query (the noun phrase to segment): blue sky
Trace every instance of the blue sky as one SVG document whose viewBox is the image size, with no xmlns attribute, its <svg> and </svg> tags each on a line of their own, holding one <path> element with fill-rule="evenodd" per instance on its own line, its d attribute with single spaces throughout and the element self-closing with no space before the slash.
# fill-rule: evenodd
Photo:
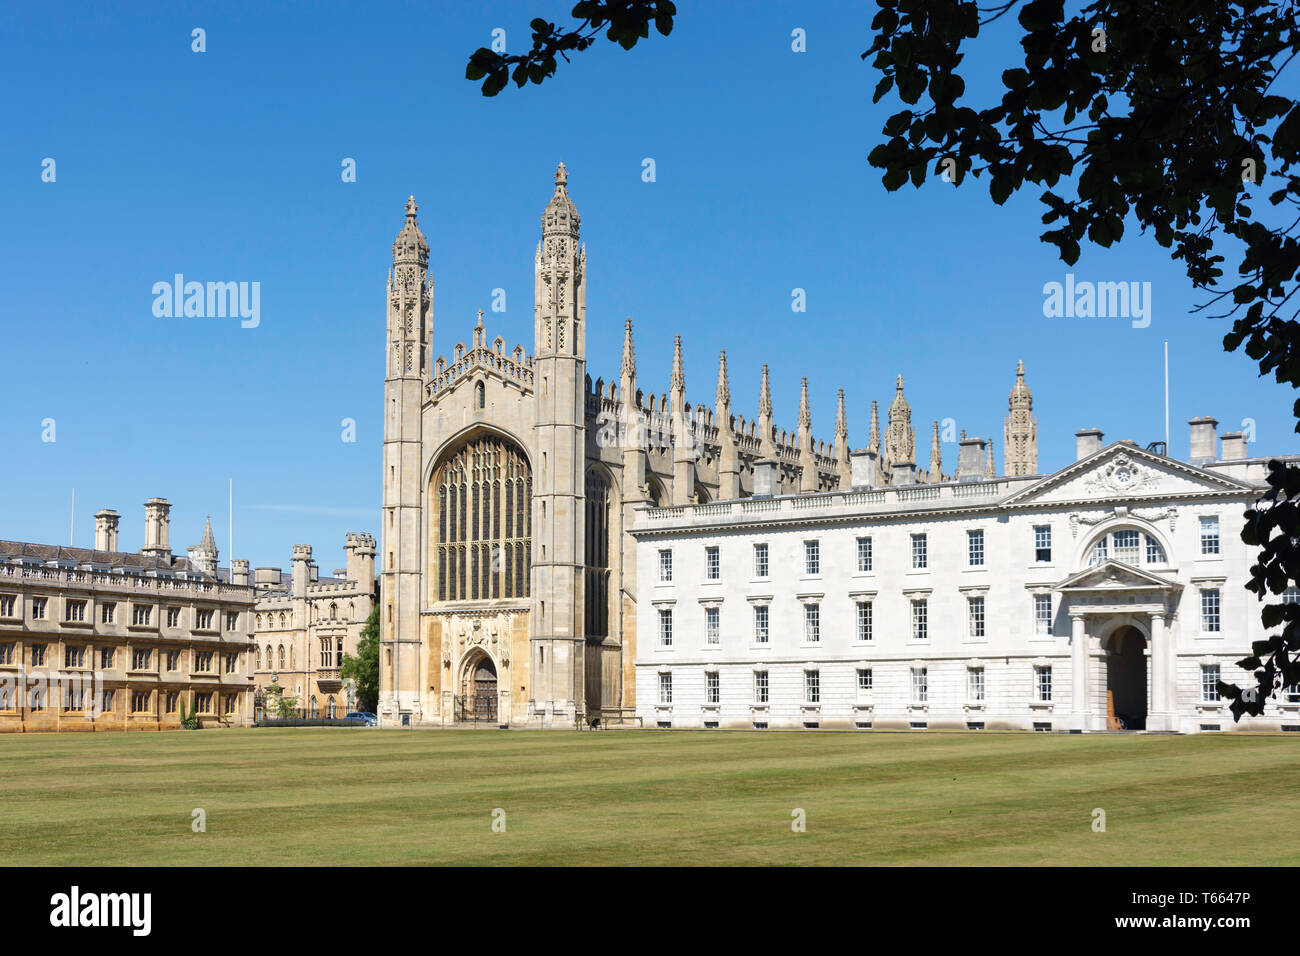
<svg viewBox="0 0 1300 956">
<path fill-rule="evenodd" d="M 435 273 L 435 353 L 450 353 L 485 309 L 489 334 L 531 347 L 532 257 L 557 160 L 566 162 L 588 249 L 588 367 L 593 377 L 617 375 L 623 318 L 634 318 L 641 387 L 658 393 L 667 385 L 674 333 L 684 334 L 688 400 L 712 403 L 719 349 L 727 348 L 736 411 L 755 414 L 761 363 L 770 363 L 777 423 L 794 428 L 801 375 L 809 378 L 815 436 L 831 438 L 837 388 L 846 389 L 852 443 L 865 444 L 871 398 L 888 405 L 896 374 L 904 375 L 923 459 L 934 418 L 1000 441 L 1016 360 L 1025 360 L 1039 418 L 1041 471 L 1072 461 L 1075 429 L 1090 425 L 1143 444 L 1163 437 L 1161 342 L 1170 341 L 1173 454 L 1186 457 L 1188 417 L 1211 413 L 1225 432 L 1253 419 L 1261 453 L 1297 452 L 1288 389 L 1258 377 L 1249 359 L 1220 349 L 1226 322 L 1188 313 L 1200 299 L 1162 248 L 1133 230 L 1115 250 L 1088 249 L 1070 270 L 1039 240 L 1041 207 L 1033 190 L 994 207 L 982 181 L 886 192 L 865 159 L 897 101 L 869 103 L 877 76 L 858 56 L 869 44 L 870 4 L 679 3 L 678 28 L 627 53 L 603 41 L 545 84 L 486 99 L 462 76 L 467 55 L 504 28 L 511 52 L 526 46 L 532 16 L 564 20 L 571 2 L 503 3 L 159 4 L 11 6 L 1 43 L 0 274 L 5 292 L 6 411 L 0 421 L 0 538 L 66 543 L 71 493 L 76 488 L 75 544 L 90 546 L 98 507 L 121 512 L 123 548 L 142 546 L 144 499 L 159 494 L 173 502 L 172 550 L 183 554 L 210 512 L 226 563 L 227 480 L 234 478 L 236 556 L 287 568 L 292 543 L 312 543 L 324 573 L 342 565 L 346 530 L 379 531 L 385 274 L 407 194 L 416 195 Z M 1042 286 L 1072 271 L 1081 280 L 1151 282 L 1153 315 L 1145 330 L 1120 319 L 1045 319 Z M 154 317 L 152 286 L 180 272 L 193 279 L 260 282 L 262 322 Z M 968 98 L 977 103 L 1006 65 L 1009 22 L 967 59 Z M 191 52 L 192 28 L 206 30 L 207 52 Z M 342 159 L 356 159 L 357 182 L 341 182 Z M 806 289 L 807 312 L 791 312 L 792 289 Z M 506 289 L 506 312 L 490 312 L 493 288 Z M 793 29 L 806 30 L 807 53 L 791 51 Z M 341 441 L 342 419 L 356 420 L 356 442 Z M 41 182 L 44 158 L 56 160 L 56 182 Z M 644 158 L 655 159 L 657 182 L 641 181 Z M 44 419 L 55 420 L 55 442 L 42 441 Z"/>
</svg>

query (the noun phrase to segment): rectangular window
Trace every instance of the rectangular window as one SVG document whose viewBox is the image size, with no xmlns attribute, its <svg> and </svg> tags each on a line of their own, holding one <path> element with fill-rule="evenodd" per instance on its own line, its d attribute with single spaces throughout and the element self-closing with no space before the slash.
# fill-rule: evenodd
<svg viewBox="0 0 1300 956">
<path fill-rule="evenodd" d="M 1221 700 L 1217 685 L 1220 679 L 1220 665 L 1216 664 L 1201 665 L 1201 679 L 1202 701 L 1207 702 L 1217 702 Z"/>
<path fill-rule="evenodd" d="M 873 569 L 873 548 L 872 537 L 857 537 L 857 568 L 859 572 L 871 572 Z"/>
<path fill-rule="evenodd" d="M 715 671 L 706 672 L 706 702 L 712 704 L 718 704 L 720 701 L 720 684 L 719 673 Z"/>
<path fill-rule="evenodd" d="M 171 714 L 178 712 L 179 700 L 179 693 L 174 691 L 165 693 L 165 713 Z"/>
<path fill-rule="evenodd" d="M 237 673 L 238 661 L 239 653 L 228 653 L 224 655 L 225 671 L 227 674 Z"/>
<path fill-rule="evenodd" d="M 115 603 L 110 602 L 101 604 L 101 623 L 110 624 L 114 623 L 115 615 Z"/>
<path fill-rule="evenodd" d="M 1036 699 L 1041 702 L 1050 702 L 1052 698 L 1052 667 L 1048 665 L 1034 666 Z"/>
<path fill-rule="evenodd" d="M 1285 603 L 1296 603 L 1300 602 L 1300 588 L 1293 586 L 1287 586 L 1282 594 L 1282 601 Z"/>
<path fill-rule="evenodd" d="M 1201 619 L 1203 632 L 1220 632 L 1220 591 L 1216 589 L 1201 590 Z"/>
<path fill-rule="evenodd" d="M 226 612 L 226 631 L 235 631 L 237 628 L 239 616 L 237 612 Z"/>
<path fill-rule="evenodd" d="M 80 668 L 85 666 L 85 646 L 65 646 L 65 657 L 64 666 L 68 668 Z"/>
<path fill-rule="evenodd" d="M 811 576 L 820 575 L 820 548 L 818 540 L 804 541 L 805 561 L 805 574 Z"/>
<path fill-rule="evenodd" d="M 165 662 L 166 670 L 170 672 L 174 672 L 179 670 L 180 660 L 180 651 L 174 650 L 166 652 Z"/>
<path fill-rule="evenodd" d="M 103 690 L 101 700 L 101 710 L 105 713 L 111 713 L 114 702 L 114 690 Z"/>
<path fill-rule="evenodd" d="M 972 702 L 983 702 L 985 698 L 985 673 L 982 667 L 968 668 L 968 700 Z"/>
<path fill-rule="evenodd" d="M 820 639 L 820 605 L 815 603 L 804 604 L 805 632 L 805 641 L 809 643 L 818 643 Z"/>
<path fill-rule="evenodd" d="M 873 625 L 873 606 L 871 601 L 860 601 L 856 603 L 857 615 L 857 639 L 861 642 L 868 642 L 872 641 Z"/>
<path fill-rule="evenodd" d="M 769 552 L 767 543 L 756 543 L 754 546 L 754 574 L 756 578 L 766 578 L 769 574 Z"/>
<path fill-rule="evenodd" d="M 1052 598 L 1050 594 L 1034 594 L 1033 598 L 1034 616 L 1034 633 L 1040 635 L 1047 635 L 1051 633 L 1052 613 Z"/>
<path fill-rule="evenodd" d="M 65 602 L 65 620 L 69 622 L 84 622 L 85 618 L 86 601 L 82 600 L 69 600 Z"/>
<path fill-rule="evenodd" d="M 213 698 L 213 693 L 201 693 L 195 695 L 195 709 L 200 714 L 212 714 Z"/>
<path fill-rule="evenodd" d="M 658 552 L 659 556 L 659 582 L 671 582 L 673 569 L 672 552 L 670 549 L 663 549 Z"/>
<path fill-rule="evenodd" d="M 112 669 L 115 665 L 115 648 L 101 648 L 101 661 L 100 665 L 101 669 Z"/>
<path fill-rule="evenodd" d="M 62 696 L 63 698 L 63 709 L 66 711 L 79 711 L 83 710 L 85 693 L 83 689 L 78 687 L 76 688 L 70 687 L 64 689 Z"/>
<path fill-rule="evenodd" d="M 818 670 L 813 669 L 804 671 L 805 702 L 812 704 L 820 703 L 820 676 Z"/>
<path fill-rule="evenodd" d="M 659 704 L 671 704 L 673 699 L 672 673 L 659 673 Z"/>
<path fill-rule="evenodd" d="M 213 652 L 209 651 L 203 651 L 199 652 L 195 652 L 194 663 L 194 668 L 195 672 L 208 673 L 212 672 L 213 658 Z"/>
<path fill-rule="evenodd" d="M 0 617 L 13 617 L 16 604 L 15 596 L 11 595 L 0 595 Z"/>
<path fill-rule="evenodd" d="M 768 672 L 764 670 L 754 672 L 754 701 L 759 704 L 767 704 L 769 700 Z"/>
<path fill-rule="evenodd" d="M 234 694 L 223 694 L 223 712 L 228 715 L 236 713 L 237 705 L 238 695 Z"/>
<path fill-rule="evenodd" d="M 769 608 L 765 605 L 756 605 L 754 608 L 754 642 L 757 644 L 764 644 L 768 643 L 769 637 Z"/>
<path fill-rule="evenodd" d="M 1219 520 L 1217 516 L 1200 517 L 1200 539 L 1202 555 L 1216 555 L 1220 554 Z"/>
<path fill-rule="evenodd" d="M 1114 533 L 1115 560 L 1132 565 L 1137 565 L 1139 561 L 1139 531 L 1132 529 L 1122 529 Z"/>
<path fill-rule="evenodd" d="M 209 630 L 212 628 L 213 610 L 196 610 L 195 617 L 195 629 L 200 630 Z"/>
<path fill-rule="evenodd" d="M 985 598 L 981 596 L 970 596 L 968 600 L 968 636 L 973 639 L 983 639 L 985 635 Z"/>
<path fill-rule="evenodd" d="M 706 549 L 706 575 L 708 580 L 720 580 L 720 548 L 717 546 L 708 546 Z"/>
<path fill-rule="evenodd" d="M 132 611 L 132 624 L 136 626 L 147 626 L 150 624 L 152 607 L 145 605 L 134 605 Z"/>
<path fill-rule="evenodd" d="M 716 645 L 720 644 L 720 609 L 716 607 L 709 607 L 705 609 L 706 617 L 706 640 L 708 645 Z"/>
<path fill-rule="evenodd" d="M 913 667 L 910 672 L 911 678 L 912 703 L 928 703 L 928 671 L 926 667 Z"/>
<path fill-rule="evenodd" d="M 659 628 L 660 646 L 667 647 L 672 646 L 673 640 L 673 629 L 672 610 L 667 608 L 661 608 L 659 611 Z"/>
<path fill-rule="evenodd" d="M 132 670 L 149 670 L 151 661 L 151 651 L 147 649 L 133 649 L 132 654 Z"/>
<path fill-rule="evenodd" d="M 871 668 L 858 668 L 856 672 L 857 674 L 857 685 L 859 693 L 867 693 L 872 691 L 873 687 L 873 673 Z"/>
<path fill-rule="evenodd" d="M 168 607 L 166 610 L 166 626 L 170 628 L 175 628 L 180 626 L 180 608 L 176 607 Z"/>
<path fill-rule="evenodd" d="M 132 713 L 147 713 L 149 709 L 151 693 L 147 691 L 133 691 L 131 697 Z"/>
<path fill-rule="evenodd" d="M 17 644 L 12 642 L 0 644 L 0 664 L 12 665 L 15 659 L 15 655 Z"/>
<path fill-rule="evenodd" d="M 47 645 L 43 644 L 35 644 L 31 646 L 31 662 L 32 666 L 37 667 L 44 666 L 46 658 L 46 651 Z"/>
<path fill-rule="evenodd" d="M 1163 564 L 1167 561 L 1163 549 L 1157 541 L 1150 535 L 1144 535 L 1145 547 L 1145 559 L 1147 564 Z"/>
<path fill-rule="evenodd" d="M 968 544 L 968 565 L 974 567 L 983 566 L 985 562 L 984 557 L 984 533 L 982 529 L 974 529 L 967 532 Z"/>
<path fill-rule="evenodd" d="M 911 543 L 912 565 L 912 569 L 924 569 L 928 567 L 928 559 L 927 536 L 925 533 L 911 534 Z"/>
<path fill-rule="evenodd" d="M 924 641 L 928 639 L 928 603 L 924 598 L 911 601 L 912 611 L 912 636 L 914 641 Z"/>
<path fill-rule="evenodd" d="M 1035 563 L 1050 563 L 1052 559 L 1052 541 L 1050 525 L 1035 525 L 1034 532 Z"/>
<path fill-rule="evenodd" d="M 45 619 L 47 615 L 48 599 L 44 597 L 36 597 L 32 599 L 32 618 L 38 620 Z"/>
</svg>

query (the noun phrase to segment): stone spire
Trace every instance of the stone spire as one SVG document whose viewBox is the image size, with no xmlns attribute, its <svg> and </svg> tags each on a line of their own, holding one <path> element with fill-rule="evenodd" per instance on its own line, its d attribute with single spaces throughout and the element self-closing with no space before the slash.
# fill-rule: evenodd
<svg viewBox="0 0 1300 956">
<path fill-rule="evenodd" d="M 814 492 L 819 490 L 819 476 L 811 432 L 811 418 L 806 375 L 801 381 L 800 405 L 797 429 L 797 440 L 801 469 L 800 492 Z"/>
<path fill-rule="evenodd" d="M 881 451 L 881 434 L 879 425 L 878 404 L 873 398 L 870 422 L 868 450 L 876 452 L 878 457 Z"/>
<path fill-rule="evenodd" d="M 930 471 L 929 480 L 933 483 L 941 482 L 943 478 L 942 471 L 942 456 L 939 431 L 939 424 L 936 419 L 933 424 L 929 469 Z"/>
<path fill-rule="evenodd" d="M 205 526 L 200 543 L 201 548 L 214 552 L 218 551 L 211 525 L 210 515 L 208 515 L 205 522 Z"/>
<path fill-rule="evenodd" d="M 210 514 L 206 521 L 199 545 L 188 547 L 189 564 L 193 569 L 214 577 L 216 576 L 219 554 L 211 526 Z"/>
<path fill-rule="evenodd" d="M 838 390 L 836 419 L 834 433 L 836 439 L 847 438 L 847 431 L 845 401 L 844 391 L 842 388 Z"/>
<path fill-rule="evenodd" d="M 992 438 L 988 438 L 987 455 L 985 470 L 985 477 L 991 479 L 996 477 L 996 470 L 993 446 L 994 442 Z"/>
<path fill-rule="evenodd" d="M 729 381 L 726 356 L 726 350 L 721 350 L 715 404 L 719 420 L 718 424 L 720 428 L 728 424 L 721 419 L 725 409 L 729 409 L 730 400 Z"/>
<path fill-rule="evenodd" d="M 889 407 L 888 424 L 885 438 L 884 459 L 891 466 L 895 463 L 915 463 L 915 437 L 911 422 L 910 406 L 905 397 L 903 379 L 900 374 L 896 380 L 896 394 Z"/>
<path fill-rule="evenodd" d="M 760 420 L 765 417 L 770 420 L 772 413 L 772 409 L 768 365 L 764 362 L 762 369 L 760 388 L 759 411 Z"/>
<path fill-rule="evenodd" d="M 628 317 L 625 322 L 625 330 L 623 346 L 621 373 L 624 378 L 635 379 L 636 373 L 636 366 L 634 353 L 633 330 L 632 320 Z M 634 396 L 623 396 L 625 401 L 630 401 Z"/>
<path fill-rule="evenodd" d="M 542 214 L 542 237 L 537 246 L 535 265 L 535 350 L 535 358 L 551 355 L 585 359 L 585 249 L 580 242 L 580 216 L 567 191 L 567 172 L 561 162 L 556 169 L 554 191 Z"/>
<path fill-rule="evenodd" d="M 758 414 L 758 435 L 760 442 L 760 454 L 766 458 L 773 458 L 777 452 L 772 421 L 772 407 L 768 366 L 765 362 L 762 368 Z"/>
<path fill-rule="evenodd" d="M 1004 423 L 1004 461 L 1005 471 L 1008 476 L 1031 475 L 1037 474 L 1037 421 L 1032 411 L 1033 405 L 1032 393 L 1024 381 L 1024 364 L 1022 360 L 1017 364 L 1016 381 L 1009 395 L 1009 412 Z"/>
<path fill-rule="evenodd" d="M 801 386 L 800 406 L 798 417 L 798 427 L 801 432 L 810 432 L 811 426 L 811 418 L 808 394 L 807 377 L 802 377 Z"/>
<path fill-rule="evenodd" d="M 846 410 L 844 390 L 838 389 L 836 420 L 834 433 L 833 454 L 836 461 L 836 469 L 840 489 L 849 490 L 852 486 L 852 479 L 848 440 L 848 432 L 846 418 Z"/>
<path fill-rule="evenodd" d="M 684 391 L 684 372 L 681 337 L 679 333 L 675 336 L 671 380 L 670 386 L 673 392 Z"/>
</svg>

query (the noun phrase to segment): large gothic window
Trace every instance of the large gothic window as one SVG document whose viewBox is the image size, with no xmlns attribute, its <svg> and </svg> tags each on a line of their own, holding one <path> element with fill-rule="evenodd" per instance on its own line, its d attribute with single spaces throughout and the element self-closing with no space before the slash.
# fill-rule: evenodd
<svg viewBox="0 0 1300 956">
<path fill-rule="evenodd" d="M 439 602 L 527 597 L 529 592 L 532 478 L 524 453 L 512 442 L 486 434 L 467 443 L 440 464 L 433 478 L 433 491 L 436 501 L 436 591 Z"/>
<path fill-rule="evenodd" d="M 610 491 L 608 483 L 600 472 L 593 470 L 587 474 L 585 485 L 585 586 L 584 590 L 585 634 L 588 638 L 608 636 L 609 598 L 609 533 Z"/>
</svg>

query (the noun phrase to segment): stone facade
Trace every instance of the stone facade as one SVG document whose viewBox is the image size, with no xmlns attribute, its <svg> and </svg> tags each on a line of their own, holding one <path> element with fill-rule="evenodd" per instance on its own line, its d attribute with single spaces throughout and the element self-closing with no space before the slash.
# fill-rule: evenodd
<svg viewBox="0 0 1300 956">
<path fill-rule="evenodd" d="M 1264 634 L 1258 601 L 1244 587 L 1255 554 L 1239 539 L 1240 514 L 1262 494 L 1267 459 L 1248 457 L 1242 435 L 1226 434 L 1218 457 L 1212 419 L 1192 420 L 1194 465 L 1122 441 L 1105 446 L 1097 429 L 1078 432 L 1078 461 L 1048 476 L 967 477 L 935 485 L 883 486 L 866 452 L 854 454 L 854 488 L 827 493 L 787 495 L 639 510 L 634 528 L 638 563 L 637 713 L 647 726 L 1101 730 L 1134 729 L 1177 731 L 1300 728 L 1300 687 L 1289 690 L 1261 718 L 1236 724 L 1214 689 L 1218 677 L 1245 686 L 1253 681 L 1235 665 Z M 985 452 L 979 439 L 962 443 L 971 470 Z"/>
<path fill-rule="evenodd" d="M 732 404 L 725 351 L 719 358 L 714 407 L 687 402 L 684 343 L 676 337 L 669 387 L 659 395 L 643 391 L 638 380 L 632 322 L 627 319 L 619 374 L 593 379 L 586 366 L 586 251 L 580 240 L 580 216 L 568 192 L 568 173 L 560 164 L 536 249 L 532 354 L 489 335 L 480 312 L 470 338 L 436 359 L 429 249 L 411 197 L 388 272 L 381 548 L 381 723 L 447 725 L 467 720 L 559 727 L 590 719 L 627 720 L 636 711 L 637 546 L 632 534 L 644 505 L 701 506 L 756 494 L 812 494 L 852 488 L 845 400 L 841 392 L 832 441 L 814 440 L 806 379 L 793 432 L 774 425 L 768 367 L 763 366 L 757 418 L 747 419 Z M 895 484 L 944 482 L 935 423 L 928 469 L 917 469 L 911 413 L 899 378 L 883 440 L 874 401 L 868 464 L 881 482 Z M 981 453 L 980 474 L 992 469 L 991 441 L 973 439 Z"/>
<path fill-rule="evenodd" d="M 365 533 L 348 533 L 345 540 L 346 568 L 337 570 L 333 576 L 321 579 L 309 545 L 295 545 L 292 550 L 292 572 L 286 576 L 277 568 L 257 568 L 254 573 L 256 600 L 253 617 L 254 639 L 253 663 L 256 686 L 261 692 L 274 683 L 283 689 L 285 699 L 292 698 L 298 710 L 317 717 L 341 717 L 356 707 L 353 687 L 342 679 L 340 671 L 344 653 L 355 657 L 362 630 L 375 602 L 375 538 Z"/>
<path fill-rule="evenodd" d="M 254 597 L 245 572 L 241 581 L 236 561 L 235 580 L 216 566 L 217 553 L 209 521 L 199 546 L 190 549 L 191 558 L 173 558 L 168 542 L 170 505 L 156 497 L 146 504 L 146 547 L 138 554 L 117 551 L 118 513 L 108 509 L 97 512 L 95 549 L 0 541 L 0 732 L 176 729 L 181 725 L 181 711 L 196 712 L 202 726 L 241 726 L 252 722 L 251 634 Z"/>
</svg>

